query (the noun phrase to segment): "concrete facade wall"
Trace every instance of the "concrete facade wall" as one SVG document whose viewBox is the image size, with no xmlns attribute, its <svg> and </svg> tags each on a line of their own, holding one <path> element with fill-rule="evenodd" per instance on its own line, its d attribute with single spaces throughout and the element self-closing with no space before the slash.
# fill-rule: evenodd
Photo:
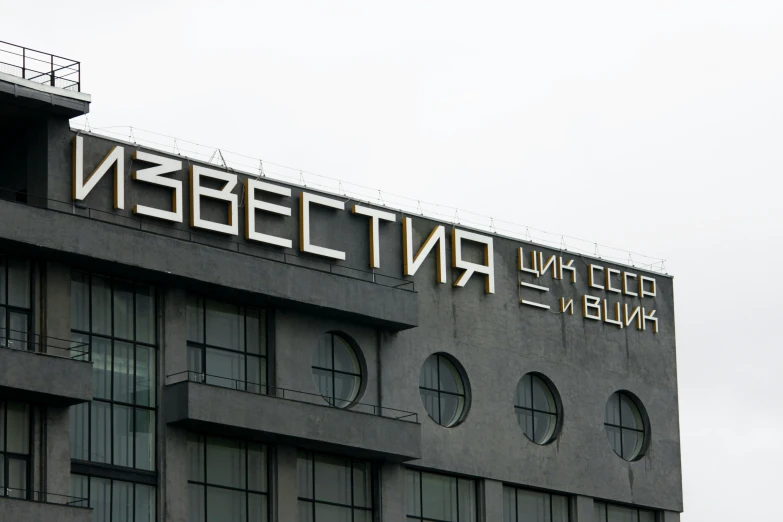
<svg viewBox="0 0 783 522">
<path fill-rule="evenodd" d="M 263 249 L 263 256 L 292 256 L 276 264 L 255 255 L 244 255 L 242 249 L 259 249 L 242 238 L 203 235 L 199 242 L 212 241 L 217 249 L 184 240 L 194 233 L 187 223 L 163 227 L 160 222 L 144 218 L 139 230 L 120 228 L 111 221 L 127 224 L 136 203 L 167 209 L 171 192 L 131 180 L 131 172 L 143 166 L 130 158 L 135 146 L 84 135 L 85 169 L 88 175 L 115 144 L 125 147 L 126 200 L 123 212 L 112 209 L 113 180 L 107 174 L 83 204 L 102 211 L 105 223 L 0 201 L 0 218 L 12 225 L 3 230 L 3 237 L 68 266 L 123 273 L 157 283 L 162 297 L 161 394 L 166 375 L 185 370 L 184 304 L 187 291 L 274 309 L 274 385 L 317 394 L 310 367 L 313 349 L 322 333 L 340 330 L 356 341 L 365 362 L 366 378 L 360 402 L 416 412 L 421 423 L 422 458 L 413 462 L 417 467 L 478 478 L 485 520 L 496 520 L 503 483 L 547 489 L 572 495 L 574 521 L 590 521 L 593 498 L 665 510 L 671 519 L 682 509 L 679 424 L 672 278 L 494 235 L 495 294 L 485 294 L 483 276 L 475 274 L 462 289 L 452 287 L 463 270 L 447 268 L 447 284 L 437 284 L 435 256 L 431 254 L 414 277 L 403 276 L 401 213 L 394 212 L 398 222 L 380 224 L 380 267 L 375 276 L 414 281 L 415 293 L 372 283 L 364 277 L 369 273 L 368 219 L 350 214 L 350 199 L 344 211 L 313 207 L 313 243 L 345 251 L 347 261 L 332 263 L 298 251 L 299 230 L 298 205 L 302 187 L 292 187 L 292 198 L 260 197 L 293 208 L 292 217 L 258 216 L 260 231 L 293 239 L 294 250 Z M 450 354 L 464 366 L 471 388 L 471 408 L 463 423 L 453 428 L 440 427 L 428 417 L 418 391 L 419 373 L 425 358 L 438 351 Z M 529 441 L 517 424 L 512 401 L 519 378 L 531 371 L 543 373 L 555 384 L 562 401 L 564 423 L 558 439 L 543 447 Z M 638 395 L 651 421 L 651 442 L 645 457 L 630 464 L 613 454 L 602 425 L 607 398 L 620 389 Z M 186 432 L 161 421 L 159 435 L 160 510 L 165 520 L 186 521 Z M 86 214 L 70 205 L 72 132 L 56 128 L 49 140 L 48 198 L 66 203 L 50 203 L 51 209 Z M 581 318 L 581 296 L 586 294 L 608 299 L 611 313 L 616 302 L 657 310 L 659 333 Z M 590 287 L 586 278 L 590 264 L 656 278 L 657 296 L 640 298 Z M 279 520 L 295 520 L 296 449 L 287 444 L 278 446 L 273 464 L 277 478 L 272 500 Z M 379 508 L 383 520 L 405 520 L 404 465 L 380 463 Z M 518 248 L 575 260 L 576 282 L 518 271 Z M 413 250 L 441 223 L 450 234 L 454 225 L 413 217 Z M 465 258 L 481 263 L 481 250 L 474 244 L 465 244 Z M 558 312 L 558 298 L 574 299 L 574 315 Z M 205 203 L 206 215 L 216 220 L 225 217 L 220 205 Z M 548 311 L 519 304 L 522 298 L 552 305 Z M 545 295 L 520 286 L 521 281 L 549 287 Z M 357 279 L 334 276 L 338 270 L 363 271 Z M 52 329 L 61 331 L 56 309 L 49 308 Z M 188 160 L 183 159 L 183 170 L 172 176 L 187 183 Z M 452 259 L 451 239 L 446 240 L 446 257 Z M 244 230 L 244 217 L 240 211 L 240 235 Z M 159 420 L 167 414 L 162 404 Z"/>
</svg>

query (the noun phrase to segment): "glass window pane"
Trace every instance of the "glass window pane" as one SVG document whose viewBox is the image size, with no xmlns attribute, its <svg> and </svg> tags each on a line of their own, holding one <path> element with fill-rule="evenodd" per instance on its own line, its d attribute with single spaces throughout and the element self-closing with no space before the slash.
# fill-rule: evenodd
<svg viewBox="0 0 783 522">
<path fill-rule="evenodd" d="M 5 415 L 4 410 L 5 412 L 5 402 L 0 400 L 0 450 L 3 450 L 5 447 L 5 428 L 4 423 Z"/>
<path fill-rule="evenodd" d="M 71 358 L 82 361 L 89 361 L 89 352 L 90 348 L 89 335 L 72 332 L 71 334 L 70 353 Z"/>
<path fill-rule="evenodd" d="M 335 402 L 331 399 L 334 397 L 333 382 L 332 377 L 333 373 L 328 370 L 313 369 L 313 376 L 318 389 L 322 395 L 328 399 L 331 405 Z"/>
<path fill-rule="evenodd" d="M 477 513 L 477 509 L 475 491 L 475 485 L 473 481 L 469 479 L 458 479 L 459 516 L 459 522 L 475 522 Z"/>
<path fill-rule="evenodd" d="M 109 404 L 97 401 L 91 402 L 91 418 L 90 422 L 91 436 L 91 445 L 90 460 L 97 462 L 103 462 L 108 463 L 111 459 L 111 408 Z"/>
<path fill-rule="evenodd" d="M 534 436 L 533 429 L 533 414 L 531 410 L 523 409 L 516 409 L 516 413 L 517 419 L 519 425 L 523 430 L 525 434 L 529 439 L 533 440 Z"/>
<path fill-rule="evenodd" d="M 549 441 L 554 432 L 556 421 L 556 416 L 548 414 L 540 413 L 535 412 L 534 417 L 535 422 L 534 431 L 534 441 L 540 444 L 542 444 Z"/>
<path fill-rule="evenodd" d="M 156 423 L 154 411 L 142 409 L 135 409 L 135 425 L 134 429 L 135 441 L 135 467 L 137 468 L 151 471 L 155 469 L 155 454 L 156 456 L 155 443 Z"/>
<path fill-rule="evenodd" d="M 136 345 L 136 379 L 135 404 L 143 406 L 154 407 L 156 404 L 156 398 L 155 394 L 156 386 L 156 352 L 154 348 L 145 346 Z"/>
<path fill-rule="evenodd" d="M 569 515 L 568 498 L 563 496 L 553 495 L 551 496 L 552 510 L 552 522 L 569 522 Z"/>
<path fill-rule="evenodd" d="M 111 341 L 107 339 L 99 337 L 93 337 L 91 344 L 91 359 L 93 363 L 93 393 L 95 398 L 111 399 Z"/>
<path fill-rule="evenodd" d="M 114 480 L 112 484 L 112 518 L 111 522 L 134 522 L 133 513 L 133 483 Z"/>
<path fill-rule="evenodd" d="M 12 258 L 7 258 L 8 274 L 7 288 L 9 305 L 24 308 L 31 308 L 30 293 L 31 279 L 29 261 Z"/>
<path fill-rule="evenodd" d="M 264 311 L 253 308 L 248 308 L 246 312 L 246 329 L 247 351 L 249 353 L 260 355 L 266 355 L 266 343 L 264 327 Z"/>
<path fill-rule="evenodd" d="M 265 385 L 265 378 L 266 368 L 264 359 L 252 356 L 246 356 L 247 372 L 247 382 L 245 388 L 248 391 L 255 393 L 263 393 L 267 390 L 261 388 Z"/>
<path fill-rule="evenodd" d="M 527 408 L 532 408 L 532 398 L 531 381 L 530 383 L 531 376 L 527 374 L 522 377 L 517 386 L 515 402 L 516 406 Z"/>
<path fill-rule="evenodd" d="M 245 497 L 245 493 L 221 488 L 207 487 L 207 522 L 216 521 L 247 522 L 247 515 Z"/>
<path fill-rule="evenodd" d="M 188 480 L 203 482 L 205 481 L 204 472 L 205 463 L 204 462 L 204 441 L 203 437 L 192 433 L 188 433 L 188 440 L 187 444 L 189 457 L 189 467 Z"/>
<path fill-rule="evenodd" d="M 420 394 L 426 410 L 432 419 L 440 423 L 440 406 L 439 404 L 438 393 L 435 391 L 424 389 L 420 389 Z"/>
<path fill-rule="evenodd" d="M 438 365 L 437 356 L 433 355 L 424 361 L 420 375 L 420 387 L 435 389 L 438 389 L 438 379 L 437 375 L 438 369 Z"/>
<path fill-rule="evenodd" d="M 298 501 L 298 516 L 299 522 L 313 522 L 313 512 L 314 504 L 310 502 Z"/>
<path fill-rule="evenodd" d="M 607 522 L 606 504 L 595 502 L 594 505 L 595 522 Z"/>
<path fill-rule="evenodd" d="M 637 522 L 655 522 L 655 513 L 651 511 L 647 511 L 641 510 L 639 512 L 639 521 Z"/>
<path fill-rule="evenodd" d="M 154 344 L 156 335 L 155 328 L 155 314 L 154 287 L 147 285 L 136 284 L 136 302 L 135 306 L 136 314 L 135 320 L 136 324 L 136 340 L 139 342 Z"/>
<path fill-rule="evenodd" d="M 200 343 L 204 342 L 203 336 L 204 332 L 204 328 L 203 303 L 201 299 L 191 294 L 188 294 L 187 299 L 186 311 L 187 319 L 187 340 Z"/>
<path fill-rule="evenodd" d="M 405 473 L 407 508 L 407 514 L 414 516 L 421 516 L 421 504 L 420 473 L 412 470 L 406 470 Z"/>
<path fill-rule="evenodd" d="M 334 389 L 335 405 L 338 407 L 344 407 L 349 405 L 355 398 L 358 392 L 360 384 L 360 377 L 336 373 L 334 375 Z"/>
<path fill-rule="evenodd" d="M 605 414 L 605 423 L 620 426 L 620 403 L 619 394 L 615 393 L 610 398 L 607 402 Z"/>
<path fill-rule="evenodd" d="M 205 522 L 205 503 L 206 497 L 205 490 L 205 486 L 198 485 L 189 483 L 188 486 L 189 508 L 188 522 Z"/>
<path fill-rule="evenodd" d="M 372 507 L 371 484 L 371 468 L 369 463 L 361 462 L 353 462 L 353 486 L 354 490 L 353 497 L 353 505 L 356 507 Z"/>
<path fill-rule="evenodd" d="M 88 488 L 89 478 L 86 476 L 71 474 L 70 496 L 75 498 L 70 499 L 75 507 L 88 507 L 88 501 L 89 493 Z M 85 499 L 82 501 L 76 502 L 77 499 Z M 0 486 L 2 482 L 0 478 Z"/>
<path fill-rule="evenodd" d="M 313 356 L 313 365 L 322 368 L 331 369 L 333 368 L 332 359 L 332 334 L 326 334 L 320 337 Z"/>
<path fill-rule="evenodd" d="M 71 407 L 70 412 L 71 458 L 79 460 L 89 460 L 89 403 L 83 403 Z"/>
<path fill-rule="evenodd" d="M 243 351 L 244 345 L 244 321 L 238 306 L 207 300 L 206 303 L 206 343 L 214 346 Z"/>
<path fill-rule="evenodd" d="M 4 346 L 4 347 L 8 345 L 7 341 L 8 333 L 6 329 L 6 313 L 7 311 L 5 307 L 0 307 L 0 346 Z"/>
<path fill-rule="evenodd" d="M 620 403 L 622 426 L 640 430 L 642 430 L 643 426 L 640 413 L 638 409 L 631 399 L 625 395 L 621 395 Z"/>
<path fill-rule="evenodd" d="M 7 462 L 8 466 L 8 480 L 5 491 L 6 495 L 13 498 L 25 498 L 28 487 L 28 468 L 26 460 L 12 458 L 8 458 Z"/>
<path fill-rule="evenodd" d="M 313 499 L 313 485 L 312 480 L 313 476 L 312 465 L 312 461 L 305 452 L 299 452 L 297 462 L 298 490 L 298 495 L 300 498 Z"/>
<path fill-rule="evenodd" d="M 613 450 L 619 455 L 621 455 L 621 432 L 620 428 L 617 428 L 607 425 L 605 426 L 608 439 Z"/>
<path fill-rule="evenodd" d="M 444 426 L 450 426 L 459 420 L 462 411 L 462 407 L 464 399 L 462 397 L 443 393 L 440 396 L 440 423 Z"/>
<path fill-rule="evenodd" d="M 6 256 L 0 256 L 0 304 L 7 304 L 6 301 L 7 284 L 6 279 Z"/>
<path fill-rule="evenodd" d="M 134 376 L 133 345 L 125 342 L 114 341 L 113 366 L 113 400 L 125 403 L 132 403 L 133 399 Z"/>
<path fill-rule="evenodd" d="M 457 515 L 457 481 L 455 478 L 426 473 L 421 473 L 422 489 L 422 516 L 430 518 L 435 518 L 443 521 L 458 522 Z"/>
<path fill-rule="evenodd" d="M 133 467 L 133 409 L 127 406 L 113 405 L 113 464 L 128 467 Z"/>
<path fill-rule="evenodd" d="M 370 510 L 354 509 L 354 517 L 353 522 L 373 522 L 372 511 Z"/>
<path fill-rule="evenodd" d="M 8 452 L 23 454 L 29 454 L 30 424 L 29 405 L 10 401 L 6 403 L 6 448 Z"/>
<path fill-rule="evenodd" d="M 188 380 L 199 382 L 202 380 L 201 375 L 204 373 L 202 360 L 203 348 L 199 347 L 188 346 L 188 367 L 189 373 Z"/>
<path fill-rule="evenodd" d="M 504 485 L 503 490 L 504 522 L 517 522 L 516 505 L 516 494 L 515 489 Z"/>
<path fill-rule="evenodd" d="M 108 280 L 98 276 L 92 276 L 91 297 L 92 332 L 107 335 L 111 335 L 111 323 L 112 319 L 111 312 L 111 288 Z"/>
<path fill-rule="evenodd" d="M 517 510 L 519 519 L 525 521 L 546 522 L 550 522 L 548 499 L 547 494 L 521 489 L 517 489 Z"/>
<path fill-rule="evenodd" d="M 547 384 L 540 377 L 533 376 L 532 382 L 533 384 L 533 399 L 534 408 L 541 411 L 555 413 L 556 409 L 554 398 Z"/>
<path fill-rule="evenodd" d="M 156 515 L 156 494 L 155 487 L 141 484 L 135 484 L 135 518 L 134 522 L 154 522 Z"/>
<path fill-rule="evenodd" d="M 638 522 L 635 510 L 613 505 L 607 505 L 607 518 L 608 522 Z"/>
<path fill-rule="evenodd" d="M 248 460 L 247 464 L 248 474 L 248 489 L 254 491 L 267 492 L 267 470 L 266 447 L 256 444 L 248 444 Z"/>
<path fill-rule="evenodd" d="M 122 281 L 116 281 L 114 285 L 113 298 L 113 303 L 114 335 L 120 338 L 133 340 L 134 336 L 134 319 L 133 314 L 134 310 L 133 293 L 133 284 Z"/>
<path fill-rule="evenodd" d="M 315 500 L 319 500 L 324 501 L 350 505 L 351 491 L 351 469 L 349 461 L 345 459 L 323 455 L 314 455 L 315 482 L 314 486 Z"/>
<path fill-rule="evenodd" d="M 456 368 L 444 357 L 438 357 L 439 365 L 439 381 L 440 385 L 439 390 L 446 391 L 453 393 L 462 393 L 461 378 Z"/>
<path fill-rule="evenodd" d="M 242 443 L 237 441 L 210 437 L 207 440 L 207 482 L 211 484 L 239 488 L 245 488 L 246 483 L 245 470 L 245 451 Z"/>
<path fill-rule="evenodd" d="M 315 503 L 315 518 L 316 522 L 324 521 L 333 522 L 352 522 L 351 509 L 347 507 L 336 506 L 325 504 Z"/>
<path fill-rule="evenodd" d="M 90 477 L 90 507 L 93 508 L 93 521 L 100 522 L 106 522 L 111 520 L 111 481 L 108 479 Z"/>
<path fill-rule="evenodd" d="M 267 500 L 266 496 L 264 495 L 249 493 L 248 496 L 248 522 L 266 522 L 268 513 Z"/>
<path fill-rule="evenodd" d="M 26 313 L 10 312 L 7 336 L 8 340 L 7 345 L 9 348 L 21 350 L 28 350 L 29 321 L 29 317 Z"/>
<path fill-rule="evenodd" d="M 334 335 L 333 353 L 334 361 L 334 369 L 345 372 L 356 373 L 360 373 L 358 361 L 354 350 L 346 340 L 337 335 Z"/>
<path fill-rule="evenodd" d="M 623 449 L 623 453 L 622 457 L 628 460 L 635 458 L 639 452 L 642 440 L 642 437 L 640 433 L 630 430 L 622 429 Z"/>
<path fill-rule="evenodd" d="M 218 349 L 206 348 L 206 382 L 213 385 L 235 389 L 243 389 L 245 378 L 245 356 L 241 354 Z"/>
<path fill-rule="evenodd" d="M 90 321 L 89 310 L 89 277 L 87 273 L 73 271 L 71 275 L 71 328 L 90 332 L 89 319 Z"/>
</svg>

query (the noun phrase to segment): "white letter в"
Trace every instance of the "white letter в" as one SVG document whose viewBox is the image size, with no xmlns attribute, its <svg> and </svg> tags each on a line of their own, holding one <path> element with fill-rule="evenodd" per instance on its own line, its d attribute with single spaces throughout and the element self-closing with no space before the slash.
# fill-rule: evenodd
<svg viewBox="0 0 783 522">
<path fill-rule="evenodd" d="M 292 213 L 290 208 L 258 200 L 255 199 L 255 191 L 258 190 L 276 194 L 286 197 L 291 197 L 291 191 L 289 188 L 268 183 L 249 178 L 245 180 L 246 198 L 246 239 L 275 245 L 287 248 L 292 248 L 292 240 L 262 233 L 256 231 L 255 214 L 255 210 L 262 210 L 271 213 L 287 216 L 291 216 Z"/>
<path fill-rule="evenodd" d="M 237 175 L 193 165 L 190 169 L 191 185 L 190 189 L 191 201 L 191 226 L 231 235 L 238 235 L 238 195 L 232 192 L 237 183 Z M 216 223 L 201 218 L 201 196 L 224 201 L 229 204 L 227 219 L 228 224 Z M 222 180 L 226 183 L 222 189 L 218 190 L 202 187 L 200 181 L 201 176 Z"/>
<path fill-rule="evenodd" d="M 464 287 L 471 276 L 475 273 L 485 274 L 486 278 L 485 283 L 485 293 L 490 294 L 494 293 L 494 270 L 493 241 L 491 237 L 481 235 L 463 230 L 452 229 L 452 262 L 454 268 L 464 269 L 465 271 L 457 280 L 454 284 L 455 287 Z M 479 264 L 466 261 L 462 259 L 462 239 L 484 244 L 484 265 Z"/>
<path fill-rule="evenodd" d="M 370 217 L 369 229 L 370 251 L 370 267 L 375 268 L 380 268 L 379 237 L 379 220 L 395 222 L 396 218 L 395 214 L 388 212 L 358 205 L 354 205 L 351 213 Z"/>
<path fill-rule="evenodd" d="M 114 192 L 114 209 L 124 209 L 124 148 L 120 146 L 113 147 L 85 182 L 84 177 L 83 150 L 83 137 L 78 135 L 74 137 L 73 152 L 73 164 L 72 195 L 74 200 L 84 200 L 113 164 L 115 177 Z"/>
<path fill-rule="evenodd" d="M 182 162 L 177 160 L 140 151 L 134 151 L 133 156 L 134 160 L 156 164 L 157 166 L 139 170 L 133 173 L 133 179 L 173 189 L 172 196 L 172 212 L 141 205 L 134 205 L 133 212 L 137 214 L 144 215 L 179 223 L 183 222 L 183 208 L 182 181 L 174 179 L 162 177 L 163 175 L 176 172 L 182 169 Z"/>
<path fill-rule="evenodd" d="M 300 200 L 300 250 L 306 252 L 322 256 L 341 260 L 345 260 L 346 257 L 344 252 L 312 244 L 310 238 L 310 205 L 311 203 L 334 208 L 340 210 L 344 210 L 344 202 L 342 201 L 313 194 L 302 192 Z"/>
</svg>

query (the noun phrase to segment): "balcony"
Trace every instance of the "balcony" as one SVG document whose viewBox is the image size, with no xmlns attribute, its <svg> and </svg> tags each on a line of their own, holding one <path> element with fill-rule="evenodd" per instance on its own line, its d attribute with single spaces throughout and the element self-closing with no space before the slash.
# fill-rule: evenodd
<svg viewBox="0 0 783 522">
<path fill-rule="evenodd" d="M 356 457 L 400 462 L 421 458 L 421 430 L 417 414 L 379 406 L 358 403 L 344 409 L 331 406 L 323 396 L 297 391 L 267 386 L 193 372 L 182 372 L 166 377 L 170 383 L 164 389 L 163 405 L 165 422 L 190 429 L 217 435 L 245 438 L 266 442 L 285 443 L 312 450 L 351 454 Z"/>
<path fill-rule="evenodd" d="M 67 340 L 41 336 L 13 330 L 0 330 L 0 396 L 8 399 L 60 407 L 65 407 L 92 400 L 92 364 L 87 361 L 86 346 L 75 344 Z"/>
<path fill-rule="evenodd" d="M 0 520 L 34 522 L 90 522 L 92 518 L 92 510 L 87 507 L 87 500 L 85 499 L 49 493 L 18 491 L 7 489 L 1 492 L 8 496 L 0 496 Z"/>
</svg>

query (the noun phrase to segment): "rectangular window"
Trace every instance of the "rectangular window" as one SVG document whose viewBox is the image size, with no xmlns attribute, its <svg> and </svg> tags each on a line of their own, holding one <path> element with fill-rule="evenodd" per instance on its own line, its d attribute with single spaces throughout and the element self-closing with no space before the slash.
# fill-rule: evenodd
<svg viewBox="0 0 783 522">
<path fill-rule="evenodd" d="M 189 379 L 213 385 L 257 393 L 266 393 L 267 374 L 266 319 L 264 310 L 227 304 L 189 295 L 187 305 L 187 325 L 188 363 Z"/>
<path fill-rule="evenodd" d="M 0 401 L 0 496 L 6 496 L 16 498 L 27 498 L 30 484 L 30 448 L 31 426 L 30 406 L 26 404 L 8 401 Z"/>
<path fill-rule="evenodd" d="M 656 511 L 624 507 L 601 502 L 594 502 L 595 522 L 656 522 Z"/>
<path fill-rule="evenodd" d="M 26 260 L 0 255 L 0 346 L 16 349 L 25 350 L 32 349 L 31 323 L 32 317 L 32 302 L 31 293 L 32 281 L 30 263 Z"/>
<path fill-rule="evenodd" d="M 92 522 L 154 522 L 156 518 L 156 491 L 154 486 L 118 480 L 75 474 L 71 474 L 71 496 L 80 499 L 86 499 L 74 505 L 81 507 L 92 507 Z"/>
<path fill-rule="evenodd" d="M 406 491 L 408 520 L 414 520 L 432 522 L 475 522 L 477 518 L 476 485 L 475 481 L 471 479 L 465 479 L 447 475 L 437 474 L 408 469 L 406 473 Z"/>
<path fill-rule="evenodd" d="M 88 352 L 80 356 L 93 362 L 93 402 L 71 407 L 71 458 L 154 472 L 156 465 L 156 415 L 157 395 L 156 303 L 154 286 L 115 279 L 74 271 L 72 275 L 71 296 L 71 338 L 73 343 Z"/>
<path fill-rule="evenodd" d="M 504 500 L 504 522 L 569 522 L 569 515 L 568 498 L 569 497 L 508 486 L 504 486 L 503 490 Z"/>
<path fill-rule="evenodd" d="M 260 444 L 193 434 L 188 435 L 188 452 L 189 456 L 188 469 L 189 522 L 268 522 L 268 466 L 267 447 Z"/>
<path fill-rule="evenodd" d="M 309 452 L 300 451 L 298 455 L 298 503 L 299 522 L 330 522 L 334 521 L 357 522 L 371 522 L 373 517 L 372 467 L 369 462 Z"/>
</svg>

